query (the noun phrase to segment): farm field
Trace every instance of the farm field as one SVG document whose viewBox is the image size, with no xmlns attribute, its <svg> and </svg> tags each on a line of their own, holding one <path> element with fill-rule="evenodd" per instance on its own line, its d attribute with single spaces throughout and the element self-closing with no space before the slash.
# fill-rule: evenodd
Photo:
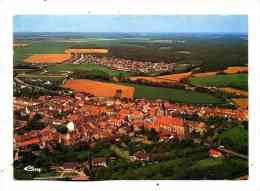
<svg viewBox="0 0 260 191">
<path fill-rule="evenodd" d="M 162 79 L 171 81 L 180 82 L 180 81 L 185 79 L 189 77 L 189 75 L 190 77 L 192 73 L 191 72 L 188 72 L 184 73 L 177 74 L 165 75 L 156 77 L 159 79 Z"/>
<path fill-rule="evenodd" d="M 247 90 L 248 88 L 248 74 L 230 74 L 228 75 L 220 75 L 205 77 L 193 77 L 189 78 L 189 82 L 193 85 L 199 86 L 218 87 L 230 87 L 239 89 L 243 90 Z"/>
<path fill-rule="evenodd" d="M 134 34 L 128 35 L 130 34 L 82 34 L 75 36 L 69 36 L 65 34 L 60 34 L 57 36 L 52 36 L 52 34 L 46 33 L 44 37 L 31 36 L 26 34 L 15 36 L 14 41 L 15 44 L 29 44 L 29 46 L 14 49 L 14 65 L 22 64 L 24 59 L 33 54 L 56 53 L 63 53 L 67 49 L 79 48 L 90 49 L 104 48 L 109 50 L 107 56 L 144 61 L 161 62 L 159 61 L 170 62 L 176 62 L 177 64 L 174 72 L 184 72 L 189 71 L 194 64 L 199 63 L 207 63 L 203 69 L 204 71 L 213 70 L 222 70 L 230 66 L 234 65 L 235 61 L 238 66 L 247 64 L 246 42 L 238 36 L 220 36 L 217 44 L 212 39 L 212 35 L 205 35 L 202 39 L 200 35 L 180 35 L 170 34 L 166 36 L 161 34 L 142 36 Z M 191 52 L 191 54 L 181 54 L 178 52 Z M 208 54 L 208 52 L 214 52 L 214 54 Z M 231 59 L 230 54 L 235 55 Z"/>
<path fill-rule="evenodd" d="M 24 63 L 24 60 L 30 56 L 34 54 L 63 54 L 65 49 L 70 48 L 71 45 L 70 44 L 51 42 L 53 41 L 43 41 L 29 40 L 25 42 L 31 45 L 21 48 L 15 48 L 14 51 L 14 65 L 16 65 Z"/>
<path fill-rule="evenodd" d="M 14 69 L 15 72 L 19 74 L 22 73 L 28 73 L 36 71 L 33 69 Z"/>
<path fill-rule="evenodd" d="M 225 92 L 234 94 L 238 96 L 243 96 L 248 97 L 248 92 L 246 91 L 241 90 L 233 88 L 232 88 L 226 87 L 228 88 L 219 88 Z"/>
<path fill-rule="evenodd" d="M 231 100 L 238 106 L 243 109 L 248 109 L 248 98 L 235 98 Z"/>
<path fill-rule="evenodd" d="M 189 72 L 186 72 L 188 73 L 183 73 L 175 74 L 165 75 L 152 77 L 140 76 L 136 76 L 130 77 L 130 80 L 133 81 L 142 80 L 150 82 L 159 83 L 176 83 L 187 78 L 193 73 Z"/>
<path fill-rule="evenodd" d="M 231 66 L 233 67 L 229 67 L 223 71 L 228 74 L 234 74 L 242 72 L 246 73 L 244 72 L 248 72 L 248 67 L 246 66 L 242 67 L 244 66 Z"/>
<path fill-rule="evenodd" d="M 175 68 L 174 69 L 175 72 L 178 73 L 182 73 L 190 71 L 191 67 L 191 64 L 177 64 Z"/>
<path fill-rule="evenodd" d="M 138 76 L 137 76 L 134 76 L 129 78 L 131 81 L 138 81 L 140 80 L 149 82 L 158 83 L 172 83 L 172 81 L 164 79 L 162 79 L 155 77 Z"/>
<path fill-rule="evenodd" d="M 192 74 L 192 77 L 204 77 L 215 76 L 218 72 L 219 71 L 215 72 L 210 72 L 196 73 Z"/>
<path fill-rule="evenodd" d="M 114 97 L 116 94 L 118 89 L 122 91 L 122 97 L 131 98 L 133 98 L 134 93 L 135 89 L 134 87 L 130 87 L 125 85 L 121 85 L 117 84 L 109 83 L 102 82 L 90 80 L 67 80 L 63 86 L 63 87 L 71 89 L 75 91 L 89 93 L 96 96 L 107 97 Z"/>
<path fill-rule="evenodd" d="M 15 48 L 21 47 L 25 47 L 29 45 L 25 43 L 14 43 L 13 46 Z"/>
<path fill-rule="evenodd" d="M 113 70 L 107 67 L 95 64 L 62 64 L 64 65 L 52 66 L 47 67 L 47 71 L 51 73 L 62 73 L 68 71 L 73 72 L 77 72 L 79 71 L 84 72 L 88 71 L 89 72 L 94 72 L 101 71 L 107 74 L 107 75 L 114 76 L 119 77 L 117 76 L 124 75 L 128 75 L 128 72 L 119 71 Z"/>
<path fill-rule="evenodd" d="M 64 62 L 65 61 L 69 60 L 71 58 L 71 54 L 35 54 L 29 57 L 24 60 L 25 63 L 34 64 L 60 64 Z"/>
<path fill-rule="evenodd" d="M 166 88 L 143 85 L 131 83 L 122 83 L 125 85 L 130 86 L 135 88 L 134 98 L 138 98 L 157 99 L 164 99 L 182 103 L 199 104 L 223 104 L 224 102 L 223 100 L 212 95 L 205 93 L 196 92 L 187 90 L 178 89 Z"/>
<path fill-rule="evenodd" d="M 46 80 L 55 78 L 60 79 L 64 79 L 65 76 L 63 75 L 49 75 L 33 74 L 18 74 L 18 77 L 25 78 L 34 79 L 38 79 L 36 78 L 41 79 L 46 79 Z"/>
<path fill-rule="evenodd" d="M 91 54 L 104 54 L 108 53 L 108 49 L 85 49 L 82 48 L 78 49 L 67 49 L 66 48 L 65 53 L 71 54 L 72 53 L 76 53 Z"/>
</svg>

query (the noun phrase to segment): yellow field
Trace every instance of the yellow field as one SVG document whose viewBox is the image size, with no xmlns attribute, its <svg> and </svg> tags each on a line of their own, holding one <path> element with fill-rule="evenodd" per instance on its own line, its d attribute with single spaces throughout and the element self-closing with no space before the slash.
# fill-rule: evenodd
<svg viewBox="0 0 260 191">
<path fill-rule="evenodd" d="M 113 97 L 115 96 L 117 91 L 120 90 L 122 91 L 121 96 L 124 97 L 129 98 L 133 98 L 134 93 L 135 89 L 132 87 L 127 86 L 123 85 L 119 85 L 111 83 L 108 83 L 90 80 L 67 80 L 63 86 L 63 87 L 71 89 L 78 92 L 84 92 L 89 93 L 95 96 L 106 97 Z"/>
<path fill-rule="evenodd" d="M 80 49 L 67 49 L 66 48 L 65 53 L 72 53 L 76 54 L 74 53 L 81 54 L 79 53 L 86 54 L 104 54 L 108 53 L 108 49 L 82 49 L 78 48 Z"/>
<path fill-rule="evenodd" d="M 246 91 L 241 90 L 233 88 L 232 88 L 226 87 L 228 88 L 219 88 L 225 92 L 234 94 L 238 96 L 247 96 L 248 98 L 248 92 Z"/>
<path fill-rule="evenodd" d="M 189 77 L 192 75 L 192 72 L 185 72 L 187 73 L 174 74 L 168 75 L 158 76 L 155 78 L 160 79 L 169 80 L 171 81 L 180 82 L 180 81 Z"/>
<path fill-rule="evenodd" d="M 223 71 L 228 74 L 233 74 L 243 72 L 248 72 L 248 67 L 246 66 L 241 67 L 239 66 L 235 66 L 233 67 L 229 67 Z"/>
<path fill-rule="evenodd" d="M 25 59 L 24 62 L 34 64 L 58 64 L 62 63 L 67 60 L 71 58 L 71 54 L 35 54 Z"/>
<path fill-rule="evenodd" d="M 231 100 L 238 106 L 243 109 L 248 109 L 248 98 L 235 98 Z"/>
<path fill-rule="evenodd" d="M 141 77 L 138 76 L 136 77 L 130 77 L 130 80 L 133 81 L 141 80 L 155 83 L 160 83 L 167 82 L 165 83 L 170 83 L 173 81 L 162 79 L 160 79 L 156 77 L 145 77 L 139 76 Z"/>
<path fill-rule="evenodd" d="M 130 77 L 130 80 L 133 81 L 141 80 L 154 83 L 176 83 L 191 76 L 192 73 L 190 72 L 185 73 L 176 74 L 166 75 L 153 77 L 139 76 Z"/>
</svg>

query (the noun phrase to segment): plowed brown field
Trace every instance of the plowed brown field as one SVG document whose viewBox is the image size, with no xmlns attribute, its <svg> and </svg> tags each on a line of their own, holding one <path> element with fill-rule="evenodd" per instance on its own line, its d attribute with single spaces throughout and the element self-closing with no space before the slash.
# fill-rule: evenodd
<svg viewBox="0 0 260 191">
<path fill-rule="evenodd" d="M 67 60 L 71 58 L 71 54 L 35 54 L 25 59 L 24 62 L 34 64 L 58 64 L 62 63 Z"/>
<path fill-rule="evenodd" d="M 95 96 L 106 97 L 114 97 L 116 94 L 117 90 L 122 90 L 122 92 L 121 96 L 124 97 L 129 98 L 133 98 L 135 89 L 132 87 L 110 83 L 101 82 L 97 81 L 89 80 L 67 80 L 63 86 L 63 87 L 67 88 L 80 92 L 84 92 L 89 93 Z"/>
</svg>

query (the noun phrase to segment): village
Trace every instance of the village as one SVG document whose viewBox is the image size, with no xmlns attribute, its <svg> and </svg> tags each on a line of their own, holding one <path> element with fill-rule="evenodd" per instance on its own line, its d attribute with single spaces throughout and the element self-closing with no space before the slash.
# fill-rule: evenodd
<svg viewBox="0 0 260 191">
<path fill-rule="evenodd" d="M 185 120 L 182 115 L 192 116 L 196 115 L 203 118 L 216 117 L 226 118 L 231 120 L 244 121 L 248 121 L 247 111 L 240 109 L 232 109 L 204 106 L 197 106 L 193 105 L 176 103 L 164 100 L 131 99 L 114 97 L 94 97 L 88 94 L 79 92 L 69 96 L 40 96 L 38 99 L 18 97 L 14 98 L 14 124 L 15 128 L 14 145 L 15 160 L 19 160 L 19 153 L 25 151 L 33 145 L 38 145 L 40 149 L 47 149 L 51 151 L 54 149 L 54 145 L 59 144 L 63 144 L 69 146 L 73 146 L 81 144 L 91 144 L 99 141 L 106 142 L 117 142 L 123 137 L 130 137 L 133 141 L 145 144 L 151 144 L 151 140 L 143 133 L 142 129 L 153 129 L 159 136 L 159 141 L 184 140 L 190 137 L 193 132 L 202 134 L 209 129 L 205 123 L 191 120 Z M 45 126 L 39 130 L 37 124 L 35 129 L 25 130 L 28 125 L 36 116 L 41 116 L 39 119 Z M 144 153 L 140 155 L 139 151 L 136 156 L 134 155 L 130 157 L 132 161 L 139 160 L 149 160 L 149 157 Z M 221 156 L 220 151 L 212 149 L 208 152 L 214 156 Z M 104 157 L 100 164 L 106 166 L 106 160 Z M 83 180 L 87 178 L 83 175 Z M 82 179 L 82 172 L 80 176 Z"/>
<path fill-rule="evenodd" d="M 162 63 L 164 62 L 159 63 L 145 62 L 119 58 L 99 57 L 87 54 L 83 54 L 79 56 L 81 59 L 76 60 L 72 63 L 80 64 L 81 63 L 94 63 L 108 67 L 115 70 L 130 72 L 148 73 L 151 72 L 165 72 L 172 71 L 175 65 L 175 63 Z"/>
<path fill-rule="evenodd" d="M 49 131 L 52 138 L 46 140 L 46 142 L 51 141 L 56 139 L 60 141 L 62 140 L 69 145 L 81 140 L 89 142 L 91 138 L 95 140 L 108 138 L 109 139 L 114 139 L 118 136 L 130 133 L 132 129 L 126 127 L 139 128 L 152 128 L 157 131 L 162 139 L 167 139 L 173 137 L 179 139 L 183 139 L 188 136 L 189 132 L 194 129 L 206 129 L 205 124 L 185 120 L 176 116 L 185 115 L 197 115 L 201 117 L 209 117 L 213 116 L 233 119 L 240 121 L 248 121 L 247 112 L 241 109 L 230 109 L 213 107 L 188 105 L 186 104 L 170 103 L 169 101 L 159 100 L 152 101 L 143 99 L 133 100 L 124 100 L 109 98 L 90 97 L 84 93 L 76 93 L 75 97 L 63 96 L 56 97 L 42 96 L 37 99 L 15 98 L 14 103 L 16 112 L 26 115 L 31 119 L 38 113 L 43 114 L 43 122 L 48 124 L 48 128 L 43 130 L 43 135 Z M 29 134 L 15 137 L 16 143 L 18 147 L 23 147 L 32 144 L 30 140 L 36 136 L 36 137 L 42 133 L 29 132 Z M 72 127 L 72 131 L 61 138 L 57 133 L 51 133 L 55 126 L 60 125 L 65 123 L 70 123 Z M 19 130 L 26 126 L 26 121 L 22 121 L 18 119 L 15 122 L 15 130 Z M 35 142 L 40 143 L 40 139 L 33 139 Z M 60 119 L 54 116 L 61 115 Z M 32 133 L 32 137 L 28 135 Z"/>
<path fill-rule="evenodd" d="M 52 62 L 57 64 L 61 63 L 65 64 L 69 63 L 76 64 L 80 64 L 93 63 L 107 67 L 115 70 L 127 72 L 147 73 L 152 72 L 168 72 L 173 70 L 175 63 L 168 63 L 162 62 L 158 63 L 138 61 L 128 59 L 120 58 L 109 57 L 103 55 L 107 55 L 109 51 L 106 49 L 84 49 L 79 48 L 75 49 L 66 49 L 64 54 L 57 54 L 55 59 L 52 55 L 45 54 L 47 55 L 40 54 L 42 55 L 34 55 L 26 59 L 25 62 L 28 63 L 38 65 L 45 65 Z M 60 60 L 57 60 L 57 57 L 60 57 Z"/>
<path fill-rule="evenodd" d="M 228 107 L 212 104 L 197 104 L 181 103 L 168 99 L 149 99 L 145 97 L 135 98 L 136 89 L 126 85 L 108 83 L 103 81 L 82 79 L 65 79 L 58 91 L 49 89 L 50 86 L 55 87 L 52 81 L 40 81 L 40 85 L 33 85 L 32 80 L 26 81 L 19 76 L 15 78 L 15 90 L 19 90 L 22 94 L 14 98 L 14 161 L 20 163 L 23 159 L 24 152 L 28 152 L 35 156 L 41 156 L 44 150 L 54 154 L 60 145 L 72 149 L 83 146 L 90 147 L 99 143 L 112 145 L 106 152 L 116 153 L 108 156 L 91 156 L 87 155 L 83 158 L 88 161 L 65 162 L 61 164 L 53 163 L 49 164 L 48 169 L 51 173 L 45 176 L 35 176 L 34 179 L 41 180 L 57 180 L 61 179 L 78 180 L 94 180 L 93 169 L 112 169 L 111 163 L 120 163 L 121 159 L 129 161 L 129 165 L 141 163 L 149 166 L 157 162 L 154 158 L 154 154 L 147 153 L 143 148 L 129 153 L 129 145 L 122 150 L 119 145 L 125 145 L 124 140 L 129 138 L 132 142 L 143 146 L 164 143 L 170 143 L 192 141 L 195 146 L 202 145 L 204 154 L 206 149 L 210 158 L 219 158 L 224 161 L 225 156 L 236 156 L 247 161 L 247 156 L 221 146 L 216 146 L 205 138 L 205 134 L 212 134 L 209 139 L 216 136 L 215 130 L 221 129 L 218 123 L 233 122 L 244 123 L 248 122 L 248 107 Z M 107 53 L 106 49 L 69 49 L 64 52 L 71 54 L 53 55 L 33 55 L 24 61 L 34 65 L 45 65 L 48 59 L 49 64 L 58 64 L 57 55 L 62 64 L 84 65 L 93 64 L 107 67 L 115 71 L 147 73 L 152 72 L 168 72 L 174 70 L 175 64 L 157 63 L 128 60 L 127 59 L 95 56 L 91 53 L 97 51 L 102 54 Z M 155 77 L 129 77 L 136 83 L 144 81 L 152 85 L 163 86 L 162 79 L 167 84 L 177 84 L 191 76 L 191 72 Z M 29 94 L 36 95 L 35 88 L 44 91 L 48 95 L 30 96 L 23 95 L 27 87 L 32 90 Z M 30 165 L 23 168 L 27 169 L 36 168 Z M 90 152 L 91 149 L 83 150 L 79 152 Z M 208 90 L 219 89 L 208 87 Z M 195 152 L 195 156 L 200 154 Z M 191 91 L 195 91 L 194 87 Z"/>
</svg>

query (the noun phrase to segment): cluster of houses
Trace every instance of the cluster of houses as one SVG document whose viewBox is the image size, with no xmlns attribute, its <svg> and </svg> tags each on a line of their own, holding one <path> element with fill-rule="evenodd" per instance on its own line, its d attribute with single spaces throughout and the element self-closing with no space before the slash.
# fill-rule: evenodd
<svg viewBox="0 0 260 191">
<path fill-rule="evenodd" d="M 82 142 L 91 142 L 97 140 L 114 140 L 119 137 L 128 135 L 142 128 L 154 128 L 161 136 L 161 138 L 167 138 L 172 137 L 182 139 L 186 137 L 186 128 L 182 119 L 168 115 L 167 117 L 162 110 L 163 110 L 160 102 L 148 103 L 144 100 L 140 100 L 137 102 L 128 101 L 123 103 L 120 99 L 103 98 L 103 100 L 88 97 L 83 94 L 76 94 L 74 98 L 68 96 L 56 97 L 43 96 L 36 100 L 27 100 L 24 98 L 15 98 L 14 102 L 15 110 L 20 112 L 32 119 L 37 113 L 42 113 L 43 119 L 41 120 L 49 126 L 41 130 L 32 130 L 22 135 L 15 135 L 15 143 L 18 148 L 23 148 L 33 144 L 39 144 L 44 147 L 48 144 L 45 143 L 56 141 L 61 142 L 68 145 Z M 19 119 L 15 119 L 15 129 L 20 130 L 25 127 L 27 122 Z M 55 127 L 62 124 L 66 125 L 69 131 L 66 134 L 62 134 L 57 131 Z M 63 114 L 68 114 L 62 117 L 57 117 L 58 113 Z"/>
<path fill-rule="evenodd" d="M 31 120 L 37 113 L 41 113 L 43 117 L 42 120 L 48 126 L 41 130 L 32 130 L 21 135 L 16 135 L 14 140 L 17 148 L 23 148 L 33 144 L 38 144 L 44 147 L 52 142 L 62 142 L 67 145 L 76 144 L 82 142 L 92 142 L 98 140 L 103 140 L 112 141 L 124 136 L 131 136 L 135 137 L 135 132 L 143 128 L 147 128 L 154 129 L 159 134 L 161 139 L 185 139 L 192 130 L 206 130 L 206 126 L 204 123 L 185 120 L 178 116 L 181 114 L 194 115 L 194 114 L 205 117 L 214 116 L 228 117 L 239 120 L 247 120 L 247 115 L 244 111 L 221 108 L 213 107 L 201 107 L 192 105 L 172 103 L 167 101 L 159 100 L 148 100 L 144 99 L 130 100 L 124 100 L 112 98 L 90 97 L 83 93 L 77 93 L 73 96 L 42 96 L 36 99 L 19 97 L 14 99 L 15 112 L 21 113 L 28 116 Z M 20 130 L 26 127 L 27 120 L 15 119 L 15 130 Z M 68 128 L 68 133 L 64 134 L 58 132 L 56 127 L 60 125 L 64 125 Z M 144 136 L 140 141 L 146 141 Z"/>
<path fill-rule="evenodd" d="M 238 120 L 247 120 L 247 112 L 238 110 L 227 109 L 223 108 L 199 106 L 175 103 L 163 100 L 155 100 L 137 99 L 135 100 L 127 99 L 96 97 L 83 93 L 76 93 L 72 96 L 41 96 L 37 98 L 14 97 L 14 125 L 15 131 L 14 142 L 15 160 L 19 160 L 19 152 L 25 150 L 33 145 L 38 145 L 41 149 L 46 148 L 51 151 L 53 151 L 57 143 L 62 143 L 66 145 L 75 145 L 83 143 L 91 144 L 99 140 L 111 143 L 112 142 L 120 141 L 120 138 L 126 136 L 131 137 L 132 141 L 143 143 L 151 142 L 145 134 L 141 133 L 143 128 L 153 129 L 157 132 L 161 140 L 184 139 L 190 136 L 191 132 L 203 132 L 207 131 L 207 127 L 205 123 L 181 119 L 181 114 L 190 115 L 198 115 L 202 117 L 218 116 L 222 117 L 226 117 Z M 60 172 L 63 176 L 53 177 L 58 179 L 64 177 L 67 172 L 73 172 L 77 174 L 75 177 L 70 177 L 74 180 L 87 180 L 90 178 L 83 173 L 82 169 L 75 164 L 65 164 L 62 166 L 53 166 L 54 172 Z M 15 133 L 27 127 L 29 120 L 34 118 L 38 114 L 42 115 L 41 121 L 47 125 L 42 129 L 26 131 L 22 134 Z M 139 151 L 130 156 L 129 160 L 134 161 L 150 161 L 150 156 L 144 151 Z M 107 167 L 107 157 L 93 158 L 93 166 L 100 167 Z M 209 149 L 209 156 L 215 158 L 222 157 L 222 153 L 217 149 Z M 56 129 L 61 125 L 67 127 L 67 132 L 63 133 Z"/>
<path fill-rule="evenodd" d="M 72 62 L 76 64 L 85 63 L 96 63 L 96 64 L 105 66 L 115 70 L 131 72 L 139 72 L 143 73 L 154 72 L 164 72 L 171 71 L 174 69 L 175 63 L 166 63 L 162 62 L 158 63 L 147 62 L 130 60 L 130 59 L 117 58 L 107 57 L 98 57 L 93 55 L 87 54 L 81 54 L 78 56 L 74 56 L 78 58 Z"/>
</svg>

